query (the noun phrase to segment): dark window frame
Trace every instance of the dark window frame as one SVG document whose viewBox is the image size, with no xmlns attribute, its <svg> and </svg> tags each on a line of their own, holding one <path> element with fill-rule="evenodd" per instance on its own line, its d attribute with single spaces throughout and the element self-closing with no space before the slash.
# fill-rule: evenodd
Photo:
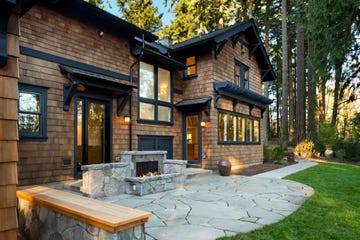
<svg viewBox="0 0 360 240">
<path fill-rule="evenodd" d="M 38 113 L 26 111 L 21 111 L 20 108 L 19 103 L 20 105 L 20 98 L 18 101 L 18 114 L 34 114 L 39 115 L 39 131 L 37 132 L 23 132 L 18 129 L 19 139 L 21 141 L 46 141 L 47 139 L 47 92 L 48 88 L 46 87 L 31 85 L 27 84 L 19 83 L 18 87 L 19 91 L 19 99 L 20 97 L 20 92 L 39 94 L 40 98 L 40 112 Z"/>
<path fill-rule="evenodd" d="M 165 125 L 173 125 L 173 75 L 172 71 L 169 70 L 159 66 L 152 64 L 153 63 L 143 62 L 145 63 L 153 66 L 154 68 L 154 99 L 152 99 L 140 97 L 140 63 L 139 66 L 139 85 L 138 90 L 137 117 L 137 121 L 140 123 L 150 124 Z M 170 94 L 170 102 L 167 102 L 159 100 L 158 91 L 159 91 L 158 86 L 158 69 L 161 68 L 165 70 L 170 72 L 170 84 L 169 88 Z M 154 120 L 145 119 L 141 119 L 140 116 L 140 104 L 143 103 L 154 104 Z M 159 116 L 158 117 L 158 112 L 159 106 L 168 107 L 170 108 L 170 121 L 164 121 L 158 120 Z"/>
<path fill-rule="evenodd" d="M 261 144 L 261 136 L 260 132 L 261 128 L 260 118 L 255 117 L 248 115 L 243 114 L 224 110 L 219 110 L 218 113 L 218 123 L 217 127 L 218 133 L 218 140 L 217 138 L 218 145 L 257 145 Z M 226 136 L 224 141 L 220 141 L 220 127 L 219 129 L 220 114 L 225 114 L 228 116 L 227 119 L 227 123 Z M 236 134 L 235 141 L 230 141 L 230 121 L 230 115 L 235 116 L 236 118 L 236 124 L 235 128 L 236 130 Z M 245 134 L 245 138 L 242 142 L 239 138 L 239 118 L 241 118 L 245 119 L 245 129 L 244 127 Z M 255 120 L 259 122 L 258 127 L 258 131 L 259 141 L 254 142 L 254 122 Z M 246 140 L 249 138 L 247 131 L 247 126 L 246 122 L 249 118 L 250 119 L 252 124 L 251 133 L 251 139 L 250 141 Z"/>
<path fill-rule="evenodd" d="M 198 61 L 196 55 L 194 55 L 186 57 L 184 61 L 187 68 L 184 70 L 183 75 L 183 79 L 186 80 L 192 79 L 197 77 L 198 75 L 198 63 L 197 65 Z M 186 63 L 186 59 L 190 58 L 193 57 L 195 58 L 195 63 L 190 65 L 187 65 Z M 193 74 L 189 74 L 188 76 L 187 72 L 189 67 L 195 67 L 195 73 Z"/>
<path fill-rule="evenodd" d="M 235 85 L 237 80 L 237 86 L 244 88 L 249 89 L 250 85 L 250 73 L 249 75 L 250 68 L 241 62 L 235 59 L 234 64 L 234 81 Z M 248 76 L 246 80 L 244 77 L 245 70 L 246 71 L 248 72 Z M 236 66 L 240 67 L 239 68 L 239 73 L 236 72 Z"/>
</svg>

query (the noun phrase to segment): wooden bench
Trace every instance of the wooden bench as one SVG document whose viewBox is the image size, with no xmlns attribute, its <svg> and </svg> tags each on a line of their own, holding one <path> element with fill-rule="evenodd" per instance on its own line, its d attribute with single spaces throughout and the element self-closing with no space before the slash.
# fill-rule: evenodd
<svg viewBox="0 0 360 240">
<path fill-rule="evenodd" d="M 97 200 L 50 188 L 41 186 L 34 186 L 36 187 L 18 189 L 17 193 L 17 197 L 39 205 L 64 215 L 100 228 L 113 233 L 120 232 L 125 230 L 145 223 L 149 220 L 151 213 L 141 211 Z"/>
</svg>

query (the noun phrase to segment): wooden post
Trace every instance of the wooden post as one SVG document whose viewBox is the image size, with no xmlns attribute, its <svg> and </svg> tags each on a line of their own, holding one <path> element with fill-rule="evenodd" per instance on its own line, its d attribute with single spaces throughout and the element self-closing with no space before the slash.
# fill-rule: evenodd
<svg viewBox="0 0 360 240">
<path fill-rule="evenodd" d="M 18 153 L 17 142 L 18 138 L 17 129 L 18 110 L 17 106 L 18 92 L 19 65 L 18 61 L 19 57 L 19 14 L 14 13 L 15 6 L 10 6 L 9 3 L 14 5 L 13 1 L 0 1 L 2 11 L 7 11 L 3 7 L 7 6 L 8 16 L 6 19 L 3 12 L 0 24 L 1 46 L 4 49 L 0 49 L 3 54 L 1 55 L 2 63 L 0 67 L 0 155 L 0 239 L 16 239 L 17 221 L 16 205 L 17 205 L 16 193 L 17 177 L 17 169 Z"/>
</svg>

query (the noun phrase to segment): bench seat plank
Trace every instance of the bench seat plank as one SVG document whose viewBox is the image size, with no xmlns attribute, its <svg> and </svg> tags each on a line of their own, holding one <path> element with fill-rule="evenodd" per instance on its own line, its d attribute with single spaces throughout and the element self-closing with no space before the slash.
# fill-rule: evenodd
<svg viewBox="0 0 360 240">
<path fill-rule="evenodd" d="M 36 186 L 34 187 L 20 189 L 16 192 L 18 198 L 24 199 L 62 214 L 114 233 L 128 229 L 145 223 L 149 220 L 151 213 L 146 212 L 97 200 L 50 188 L 41 186 Z"/>
</svg>

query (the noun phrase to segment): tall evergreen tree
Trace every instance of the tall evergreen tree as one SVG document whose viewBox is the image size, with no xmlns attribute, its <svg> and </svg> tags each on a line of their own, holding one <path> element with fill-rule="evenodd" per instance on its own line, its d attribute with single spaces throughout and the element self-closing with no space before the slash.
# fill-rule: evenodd
<svg viewBox="0 0 360 240">
<path fill-rule="evenodd" d="M 287 18 L 287 0 L 282 0 L 282 9 L 281 13 L 282 25 L 282 51 L 283 55 L 282 64 L 282 90 L 281 113 L 281 124 L 280 128 L 281 134 L 281 149 L 287 149 L 288 143 L 288 100 L 289 92 L 288 94 L 289 89 L 288 60 L 288 47 Z"/>
<path fill-rule="evenodd" d="M 119 10 L 125 20 L 143 29 L 151 32 L 155 32 L 159 30 L 162 26 L 161 14 L 158 14 L 158 8 L 154 6 L 152 0 L 117 0 Z"/>
</svg>

